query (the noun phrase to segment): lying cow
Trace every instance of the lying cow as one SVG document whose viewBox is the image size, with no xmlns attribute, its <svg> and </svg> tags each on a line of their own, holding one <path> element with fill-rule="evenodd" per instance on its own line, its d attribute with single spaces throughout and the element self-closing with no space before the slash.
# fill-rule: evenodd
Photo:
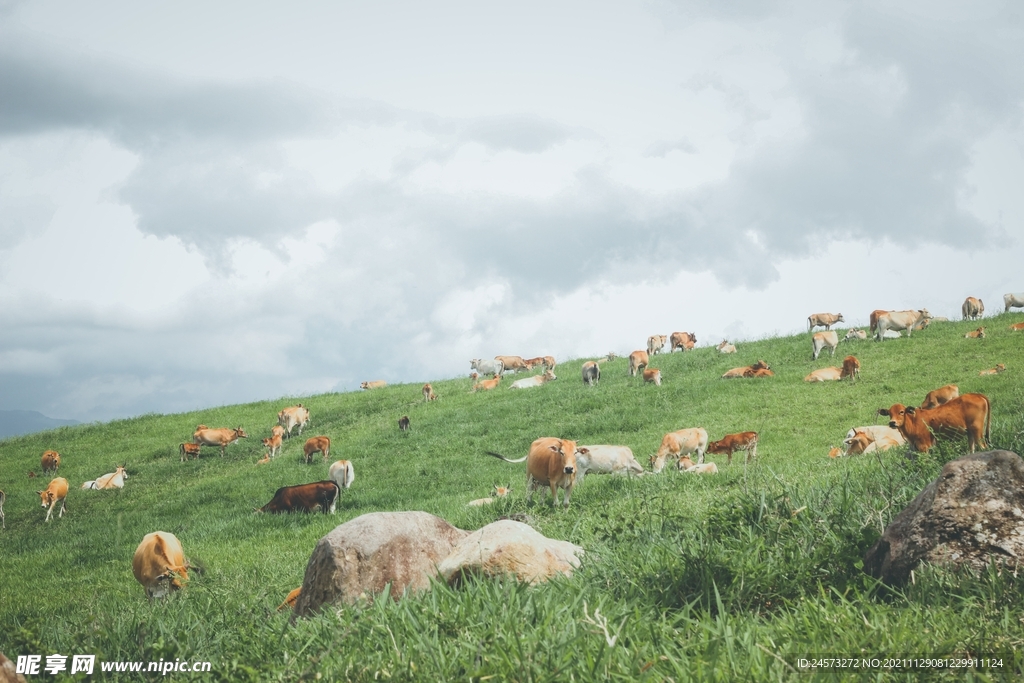
<svg viewBox="0 0 1024 683">
<path fill-rule="evenodd" d="M 965 338 L 985 338 L 985 327 L 983 326 L 976 329 L 965 334 Z"/>
<path fill-rule="evenodd" d="M 687 456 L 683 456 L 677 463 L 677 469 L 682 472 L 686 473 L 701 474 L 718 474 L 719 470 L 716 464 L 711 462 L 700 464 L 694 464 L 692 460 Z"/>
<path fill-rule="evenodd" d="M 383 380 L 375 380 L 371 381 L 365 381 L 360 383 L 360 388 L 364 390 L 370 390 L 383 388 L 387 386 L 387 382 Z"/>
<path fill-rule="evenodd" d="M 655 368 L 645 368 L 642 373 L 643 381 L 646 383 L 652 383 L 658 386 L 661 386 L 661 373 L 659 369 Z"/>
<path fill-rule="evenodd" d="M 639 350 L 632 352 L 629 356 L 629 366 L 628 371 L 630 376 L 634 377 L 643 369 L 649 365 L 649 357 L 646 351 Z"/>
<path fill-rule="evenodd" d="M 897 430 L 890 430 L 895 436 L 890 435 L 874 436 L 862 430 L 853 429 L 844 441 L 847 448 L 845 454 L 850 455 L 869 454 L 877 451 L 882 452 L 905 444 L 905 440 Z"/>
<path fill-rule="evenodd" d="M 474 359 L 470 361 L 472 371 L 475 370 L 482 376 L 487 375 L 501 375 L 504 371 L 504 364 L 498 360 L 488 360 Z"/>
<path fill-rule="evenodd" d="M 746 462 L 748 463 L 757 456 L 758 433 L 751 431 L 726 435 L 721 440 L 709 442 L 705 453 L 712 454 L 728 454 L 727 464 L 731 464 L 732 456 L 735 451 L 747 451 Z M 698 456 L 698 463 L 703 462 L 703 456 Z"/>
<path fill-rule="evenodd" d="M 56 473 L 59 468 L 61 460 L 61 456 L 58 452 L 51 450 L 45 450 L 41 457 L 41 465 L 43 473 Z"/>
<path fill-rule="evenodd" d="M 995 375 L 1001 373 L 1005 370 L 1005 365 L 1001 363 L 992 368 L 984 370 L 979 372 L 979 376 Z"/>
<path fill-rule="evenodd" d="M 746 378 L 774 376 L 769 365 L 764 360 L 758 360 L 754 365 L 731 369 L 722 375 L 722 378 L 738 378 L 742 377 Z"/>
<path fill-rule="evenodd" d="M 819 313 L 808 316 L 808 332 L 812 332 L 815 327 L 824 327 L 826 331 L 830 330 L 831 326 L 839 322 L 844 322 L 843 314 Z"/>
<path fill-rule="evenodd" d="M 946 403 L 960 395 L 957 384 L 949 384 L 929 392 L 920 407 L 926 409 L 930 409 Z"/>
<path fill-rule="evenodd" d="M 532 501 L 534 490 L 546 486 L 550 488 L 553 506 L 558 506 L 558 490 L 564 490 L 564 507 L 568 508 L 572 490 L 576 482 L 576 459 L 579 453 L 585 454 L 585 449 L 578 447 L 575 441 L 543 436 L 532 443 L 528 455 L 523 458 L 512 460 L 500 454 L 487 451 L 488 454 L 511 463 L 527 461 L 526 485 L 528 494 L 528 501 Z"/>
<path fill-rule="evenodd" d="M 630 448 L 626 446 L 608 445 L 587 445 L 579 447 L 576 457 L 577 471 L 577 485 L 581 484 L 587 474 L 643 475 L 644 471 L 643 467 L 635 458 Z"/>
<path fill-rule="evenodd" d="M 884 337 L 886 331 L 891 330 L 906 330 L 908 338 L 910 336 L 914 327 L 926 319 L 931 317 L 927 309 L 919 309 L 921 310 L 893 311 L 884 312 L 877 316 L 876 337 L 876 341 L 881 341 Z"/>
<path fill-rule="evenodd" d="M 731 354 L 737 352 L 736 346 L 730 343 L 726 340 L 722 340 L 719 345 L 716 346 L 717 351 L 722 354 Z"/>
<path fill-rule="evenodd" d="M 50 482 L 45 490 L 37 491 L 41 498 L 41 507 L 48 509 L 45 521 L 48 522 L 52 514 L 52 510 L 58 501 L 61 505 L 58 517 L 62 517 L 66 510 L 66 497 L 69 489 L 67 480 L 61 477 L 56 477 Z"/>
<path fill-rule="evenodd" d="M 858 340 L 867 340 L 867 333 L 863 330 L 856 328 L 850 328 L 847 332 L 844 338 L 845 341 Z"/>
<path fill-rule="evenodd" d="M 982 394 L 969 393 L 963 395 L 933 409 L 918 409 L 894 403 L 889 409 L 879 409 L 879 414 L 890 416 L 889 426 L 899 430 L 914 451 L 926 453 L 934 446 L 936 440 L 933 432 L 946 434 L 967 432 L 969 451 L 974 453 L 977 447 L 984 447 L 989 436 L 991 412 L 988 398 Z"/>
<path fill-rule="evenodd" d="M 671 457 L 676 460 L 691 453 L 695 453 L 698 458 L 698 463 L 703 463 L 708 443 L 708 435 L 705 429 L 699 427 L 679 430 L 674 432 L 667 433 L 664 437 L 657 453 L 651 457 L 650 463 L 654 473 L 660 473 L 664 468 L 666 458 Z"/>
<path fill-rule="evenodd" d="M 820 353 L 826 346 L 830 349 L 830 353 L 833 357 L 839 342 L 837 333 L 834 331 L 826 331 L 824 332 L 818 332 L 813 334 L 812 341 L 813 349 L 812 360 L 817 360 Z"/>
<path fill-rule="evenodd" d="M 281 611 L 287 608 L 294 609 L 294 606 L 301 594 L 301 586 L 290 591 L 283 602 L 278 606 L 277 611 Z"/>
<path fill-rule="evenodd" d="M 599 364 L 594 361 L 585 361 L 582 366 L 582 379 L 584 384 L 591 386 L 599 382 L 601 373 Z"/>
<path fill-rule="evenodd" d="M 1020 331 L 1024 330 L 1024 322 L 1020 322 L 1022 323 L 1017 323 L 1010 326 L 1009 329 L 1012 331 Z"/>
<path fill-rule="evenodd" d="M 847 433 L 844 439 L 844 443 L 849 447 L 848 441 L 852 439 L 859 432 L 865 435 L 869 444 L 876 441 L 883 442 L 894 441 L 896 444 L 901 446 L 906 444 L 906 440 L 898 430 L 885 425 L 868 425 L 870 426 L 853 427 Z"/>
<path fill-rule="evenodd" d="M 282 430 L 281 437 L 285 436 L 290 437 L 293 429 L 297 426 L 299 436 L 310 420 L 310 415 L 309 410 L 300 403 L 295 406 L 287 407 L 278 412 L 278 427 Z"/>
<path fill-rule="evenodd" d="M 340 491 L 350 488 L 354 479 L 354 468 L 351 462 L 347 460 L 340 460 L 333 463 L 329 469 L 329 479 L 335 482 L 338 486 Z"/>
<path fill-rule="evenodd" d="M 542 374 L 514 381 L 509 388 L 512 389 L 522 389 L 542 386 L 549 382 L 558 378 L 549 370 Z"/>
<path fill-rule="evenodd" d="M 1009 312 L 1011 308 L 1018 307 L 1016 308 L 1024 307 L 1024 293 L 1006 293 L 1003 298 L 1005 307 L 1004 312 Z"/>
<path fill-rule="evenodd" d="M 133 573 L 136 579 L 143 587 L 149 600 L 164 597 L 172 591 L 181 589 L 188 579 L 188 571 L 190 567 L 184 557 L 181 545 L 177 538 L 169 532 L 157 531 L 145 535 L 134 553 L 132 564 Z"/>
<path fill-rule="evenodd" d="M 241 427 L 233 428 L 210 429 L 200 424 L 193 436 L 193 443 L 198 445 L 217 446 L 221 447 L 220 448 L 222 458 L 227 445 L 234 443 L 240 438 L 247 438 L 248 436 Z"/>
<path fill-rule="evenodd" d="M 492 491 L 492 495 L 486 498 L 476 499 L 467 503 L 467 507 L 480 507 L 492 504 L 496 502 L 498 498 L 507 497 L 511 490 L 509 487 L 504 487 L 495 485 Z"/>
<path fill-rule="evenodd" d="M 299 485 L 282 487 L 277 490 L 270 502 L 260 508 L 256 508 L 255 512 L 278 513 L 305 512 L 314 512 L 318 507 L 323 514 L 334 513 L 336 504 L 340 494 L 340 489 L 337 483 L 333 481 L 328 480 Z"/>
<path fill-rule="evenodd" d="M 647 353 L 650 355 L 655 355 L 662 352 L 668 338 L 666 335 L 653 335 L 649 337 L 647 345 Z"/>
<path fill-rule="evenodd" d="M 973 320 L 983 317 L 984 311 L 984 304 L 980 299 L 973 297 L 967 297 L 962 305 L 962 315 L 964 320 Z"/>
<path fill-rule="evenodd" d="M 495 389 L 499 385 L 501 378 L 501 374 L 495 374 L 493 378 L 488 380 L 482 380 L 474 384 L 473 389 L 474 394 L 477 391 L 482 390 L 486 391 Z"/>
<path fill-rule="evenodd" d="M 114 472 L 103 475 L 95 480 L 86 482 L 82 485 L 81 489 L 92 489 L 96 490 L 119 489 L 123 488 L 125 479 L 128 478 L 124 466 L 117 466 Z"/>
</svg>

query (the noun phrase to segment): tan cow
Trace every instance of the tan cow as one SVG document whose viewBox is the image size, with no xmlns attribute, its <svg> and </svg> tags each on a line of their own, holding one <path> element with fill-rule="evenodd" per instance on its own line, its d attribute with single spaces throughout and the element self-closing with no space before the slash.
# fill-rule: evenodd
<svg viewBox="0 0 1024 683">
<path fill-rule="evenodd" d="M 703 463 L 705 454 L 708 444 L 708 436 L 706 430 L 698 427 L 679 430 L 674 432 L 667 433 L 664 437 L 657 453 L 651 457 L 650 462 L 654 473 L 660 473 L 664 468 L 666 458 L 671 457 L 677 460 L 683 456 L 692 453 L 697 453 L 698 463 Z"/>
<path fill-rule="evenodd" d="M 502 373 L 512 370 L 516 375 L 521 371 L 528 371 L 530 368 L 521 356 L 507 356 L 499 355 L 494 358 L 495 361 L 501 361 L 503 365 L 503 369 Z"/>
<path fill-rule="evenodd" d="M 37 491 L 41 498 L 41 507 L 49 509 L 45 519 L 47 523 L 52 515 L 52 511 L 57 502 L 61 503 L 60 511 L 58 516 L 62 517 L 66 510 L 66 497 L 69 489 L 67 480 L 61 477 L 56 477 L 50 482 L 45 490 Z"/>
<path fill-rule="evenodd" d="M 492 493 L 490 497 L 480 499 L 476 499 L 467 503 L 467 506 L 472 507 L 480 507 L 492 504 L 496 502 L 498 498 L 507 497 L 512 488 L 495 485 L 492 490 Z"/>
<path fill-rule="evenodd" d="M 227 445 L 234 443 L 240 438 L 249 438 L 246 432 L 240 427 L 232 429 L 230 428 L 210 429 L 200 425 L 193 435 L 193 443 L 202 446 L 219 446 L 222 458 Z"/>
<path fill-rule="evenodd" d="M 644 471 L 642 465 L 636 460 L 630 447 L 618 445 L 581 445 L 578 450 L 576 459 L 577 467 L 577 485 L 582 485 L 586 474 L 643 475 Z"/>
<path fill-rule="evenodd" d="M 179 444 L 180 462 L 184 462 L 188 459 L 193 458 L 198 459 L 200 455 L 200 451 L 201 447 L 197 444 L 189 442 Z"/>
<path fill-rule="evenodd" d="M 864 431 L 855 429 L 843 442 L 847 447 L 845 454 L 850 455 L 869 454 L 877 451 L 882 452 L 905 444 L 905 440 L 897 430 L 890 430 L 896 433 L 896 437 L 885 435 L 876 438 Z"/>
<path fill-rule="evenodd" d="M 255 464 L 260 465 L 267 464 L 271 462 L 271 456 L 269 452 L 264 454 L 262 458 L 258 460 Z"/>
<path fill-rule="evenodd" d="M 568 508 L 571 495 L 576 479 L 576 454 L 586 452 L 584 448 L 578 448 L 575 441 L 550 437 L 543 437 L 534 441 L 527 456 L 516 460 L 511 460 L 499 454 L 488 451 L 488 454 L 511 463 L 527 461 L 526 485 L 528 494 L 528 500 L 532 500 L 534 490 L 548 486 L 551 492 L 553 505 L 558 506 L 558 490 L 564 490 L 564 507 Z"/>
<path fill-rule="evenodd" d="M 550 356 L 544 356 L 542 357 L 537 357 L 524 361 L 530 369 L 539 365 L 543 366 L 547 370 L 554 371 L 556 364 L 554 357 Z"/>
<path fill-rule="evenodd" d="M 427 402 L 436 400 L 438 397 L 434 392 L 431 384 L 428 383 L 423 385 L 422 392 L 425 401 Z"/>
<path fill-rule="evenodd" d="M 271 437 L 279 437 L 284 438 L 286 434 L 285 426 L 279 424 L 272 427 L 271 432 Z M 307 419 L 308 422 L 308 416 Z"/>
<path fill-rule="evenodd" d="M 921 408 L 930 409 L 946 403 L 960 395 L 957 384 L 949 384 L 929 392 L 926 396 L 923 403 L 921 404 Z"/>
<path fill-rule="evenodd" d="M 306 464 L 312 463 L 312 456 L 318 452 L 322 453 L 324 461 L 328 459 L 330 450 L 331 442 L 329 437 L 325 436 L 316 436 L 308 439 L 305 443 L 303 448 Z"/>
<path fill-rule="evenodd" d="M 847 442 L 854 437 L 857 432 L 861 432 L 867 436 L 869 443 L 875 441 L 886 442 L 890 440 L 894 441 L 898 445 L 905 445 L 906 441 L 899 430 L 891 428 L 887 425 L 871 425 L 867 426 L 855 427 L 848 430 L 844 440 L 844 444 L 849 445 Z"/>
<path fill-rule="evenodd" d="M 826 331 L 830 330 L 831 326 L 839 322 L 844 322 L 843 314 L 819 313 L 808 316 L 808 332 L 812 332 L 815 327 L 822 326 Z"/>
<path fill-rule="evenodd" d="M 587 361 L 583 363 L 581 370 L 582 380 L 586 385 L 591 386 L 599 382 L 601 373 L 599 363 L 594 361 Z"/>
<path fill-rule="evenodd" d="M 984 304 L 980 299 L 973 297 L 967 297 L 962 305 L 962 314 L 964 320 L 973 320 L 983 317 L 984 311 Z"/>
<path fill-rule="evenodd" d="M 863 330 L 856 328 L 852 328 L 847 331 L 844 340 L 848 341 L 853 340 L 866 340 L 867 336 L 867 332 Z"/>
<path fill-rule="evenodd" d="M 982 394 L 971 393 L 960 396 L 932 409 L 918 409 L 894 403 L 889 409 L 879 409 L 879 414 L 890 416 L 889 426 L 900 431 L 913 450 L 926 453 L 933 447 L 936 441 L 935 433 L 947 434 L 966 433 L 970 452 L 974 453 L 977 447 L 985 448 L 989 437 L 991 412 L 989 399 Z"/>
<path fill-rule="evenodd" d="M 283 436 L 290 437 L 293 429 L 297 426 L 299 436 L 310 420 L 310 415 L 309 410 L 300 403 L 295 406 L 287 407 L 281 410 L 278 414 L 278 424 L 283 430 Z"/>
<path fill-rule="evenodd" d="M 652 383 L 658 386 L 661 386 L 661 373 L 659 369 L 655 368 L 648 368 L 643 370 L 642 375 L 645 383 Z"/>
<path fill-rule="evenodd" d="M 649 355 L 655 355 L 662 352 L 665 345 L 668 339 L 667 335 L 653 335 L 648 338 L 647 351 Z"/>
<path fill-rule="evenodd" d="M 677 463 L 678 470 L 685 473 L 702 474 L 717 474 L 719 470 L 716 464 L 712 462 L 700 464 L 694 464 L 688 456 L 683 456 Z"/>
<path fill-rule="evenodd" d="M 802 380 L 808 382 L 816 382 L 837 381 L 842 378 L 842 368 L 838 367 L 825 367 L 813 371 Z"/>
<path fill-rule="evenodd" d="M 747 451 L 746 463 L 757 457 L 758 432 L 749 431 L 740 433 L 728 434 L 720 440 L 707 443 L 707 454 L 727 454 L 730 466 L 734 451 Z M 699 456 L 698 461 L 702 461 L 703 457 Z"/>
<path fill-rule="evenodd" d="M 49 472 L 56 473 L 59 468 L 61 460 L 61 456 L 58 452 L 51 450 L 45 450 L 41 457 L 41 463 L 42 471 L 45 473 Z"/>
<path fill-rule="evenodd" d="M 495 374 L 492 379 L 486 380 L 482 380 L 473 385 L 473 390 L 474 394 L 477 390 L 482 390 L 486 391 L 495 389 L 499 385 L 501 378 L 501 374 Z"/>
<path fill-rule="evenodd" d="M 1006 369 L 1004 364 L 1000 363 L 993 368 L 983 370 L 979 372 L 979 376 L 983 376 L 992 375 L 996 374 L 1001 373 Z"/>
<path fill-rule="evenodd" d="M 1009 329 L 1012 331 L 1024 331 L 1024 322 L 1020 322 L 1022 323 L 1017 323 L 1010 326 Z"/>
<path fill-rule="evenodd" d="M 875 328 L 876 336 L 876 341 L 881 341 L 885 336 L 885 332 L 891 330 L 895 331 L 906 330 L 909 338 L 915 326 L 931 316 L 927 309 L 919 309 L 921 310 L 891 311 L 882 313 L 877 316 L 877 324 Z"/>
<path fill-rule="evenodd" d="M 767 362 L 759 359 L 754 365 L 731 369 L 722 375 L 722 378 L 760 377 L 773 375 Z"/>
<path fill-rule="evenodd" d="M 813 349 L 812 360 L 817 360 L 820 353 L 826 346 L 830 349 L 830 355 L 833 356 L 838 345 L 839 341 L 836 331 L 826 331 L 824 332 L 818 332 L 813 334 L 812 341 Z"/>
<path fill-rule="evenodd" d="M 387 382 L 383 380 L 374 380 L 372 381 L 365 381 L 360 384 L 360 388 L 366 390 L 371 390 L 376 389 L 383 388 L 387 386 Z"/>
<path fill-rule="evenodd" d="M 834 459 L 839 457 L 843 455 L 843 451 L 838 447 L 832 446 L 829 451 L 829 458 Z"/>
<path fill-rule="evenodd" d="M 282 437 L 275 434 L 268 438 L 262 439 L 262 443 L 268 449 L 268 453 L 271 457 L 275 457 L 279 453 L 283 443 Z"/>
<path fill-rule="evenodd" d="M 965 334 L 965 338 L 985 338 L 985 327 L 983 326 L 971 331 Z"/>
<path fill-rule="evenodd" d="M 736 346 L 727 342 L 727 340 L 723 340 L 720 344 L 716 346 L 717 351 L 722 354 L 731 354 L 737 352 Z"/>
<path fill-rule="evenodd" d="M 180 589 L 187 582 L 189 565 L 185 559 L 181 545 L 177 538 L 169 532 L 157 531 L 145 535 L 135 552 L 132 562 L 133 573 L 136 579 L 143 587 L 148 599 L 161 598 L 173 591 Z"/>
<path fill-rule="evenodd" d="M 688 332 L 673 332 L 670 336 L 669 342 L 670 344 L 670 352 L 674 352 L 678 348 L 684 351 L 693 349 L 697 341 L 695 334 Z"/>
<path fill-rule="evenodd" d="M 639 350 L 632 352 L 629 356 L 629 365 L 628 372 L 631 377 L 635 377 L 638 372 L 649 365 L 649 357 L 646 351 Z"/>
</svg>

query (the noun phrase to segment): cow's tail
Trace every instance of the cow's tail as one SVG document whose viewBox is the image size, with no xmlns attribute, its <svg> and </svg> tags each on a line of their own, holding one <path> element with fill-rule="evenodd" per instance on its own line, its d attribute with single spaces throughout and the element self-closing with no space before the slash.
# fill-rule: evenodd
<svg viewBox="0 0 1024 683">
<path fill-rule="evenodd" d="M 990 401 L 987 396 L 985 396 L 986 406 L 986 414 L 985 437 L 985 441 L 987 446 L 991 448 L 990 432 L 991 414 L 991 408 Z"/>
<path fill-rule="evenodd" d="M 502 460 L 506 462 L 513 463 L 517 463 L 524 462 L 528 456 L 525 456 L 519 459 L 509 459 L 502 455 L 501 454 L 489 451 L 486 451 L 487 454 Z"/>
<path fill-rule="evenodd" d="M 813 329 L 812 325 L 812 321 L 811 317 L 808 317 L 808 332 L 809 332 Z"/>
</svg>

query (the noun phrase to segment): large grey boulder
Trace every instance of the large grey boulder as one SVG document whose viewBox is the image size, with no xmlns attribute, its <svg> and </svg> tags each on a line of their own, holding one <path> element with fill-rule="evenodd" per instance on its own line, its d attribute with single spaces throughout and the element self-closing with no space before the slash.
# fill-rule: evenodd
<svg viewBox="0 0 1024 683">
<path fill-rule="evenodd" d="M 940 564 L 965 565 L 979 570 L 993 561 L 1014 564 L 1024 559 L 1024 462 L 1016 453 L 1000 450 L 973 454 L 946 463 L 939 477 L 928 485 L 888 526 L 880 539 L 865 555 L 864 568 L 867 573 L 895 585 L 905 582 L 914 568 L 922 561 Z"/>
<path fill-rule="evenodd" d="M 301 617 L 314 613 L 326 605 L 349 604 L 380 593 L 391 583 L 390 594 L 396 600 L 405 593 L 429 589 L 431 578 L 437 575 L 437 566 L 468 533 L 427 512 L 378 512 L 363 515 L 337 527 L 319 541 L 308 562 L 300 595 L 295 605 L 294 614 Z"/>
<path fill-rule="evenodd" d="M 571 543 L 547 538 L 526 524 L 511 520 L 499 520 L 484 527 L 460 540 L 450 555 L 442 561 L 437 572 L 450 584 L 456 584 L 467 574 L 477 574 L 490 577 L 510 575 L 521 581 L 533 584 L 545 581 L 559 573 L 570 577 L 574 569 L 580 565 L 579 555 L 583 555 L 583 549 Z"/>
</svg>

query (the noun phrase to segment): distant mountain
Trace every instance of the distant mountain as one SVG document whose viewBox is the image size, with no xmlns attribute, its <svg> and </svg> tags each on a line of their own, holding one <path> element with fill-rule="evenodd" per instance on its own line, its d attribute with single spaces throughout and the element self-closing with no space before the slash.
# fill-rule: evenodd
<svg viewBox="0 0 1024 683">
<path fill-rule="evenodd" d="M 0 410 L 0 438 L 15 436 L 51 429 L 62 426 L 81 424 L 75 420 L 56 419 L 48 417 L 37 411 L 19 410 Z"/>
</svg>

